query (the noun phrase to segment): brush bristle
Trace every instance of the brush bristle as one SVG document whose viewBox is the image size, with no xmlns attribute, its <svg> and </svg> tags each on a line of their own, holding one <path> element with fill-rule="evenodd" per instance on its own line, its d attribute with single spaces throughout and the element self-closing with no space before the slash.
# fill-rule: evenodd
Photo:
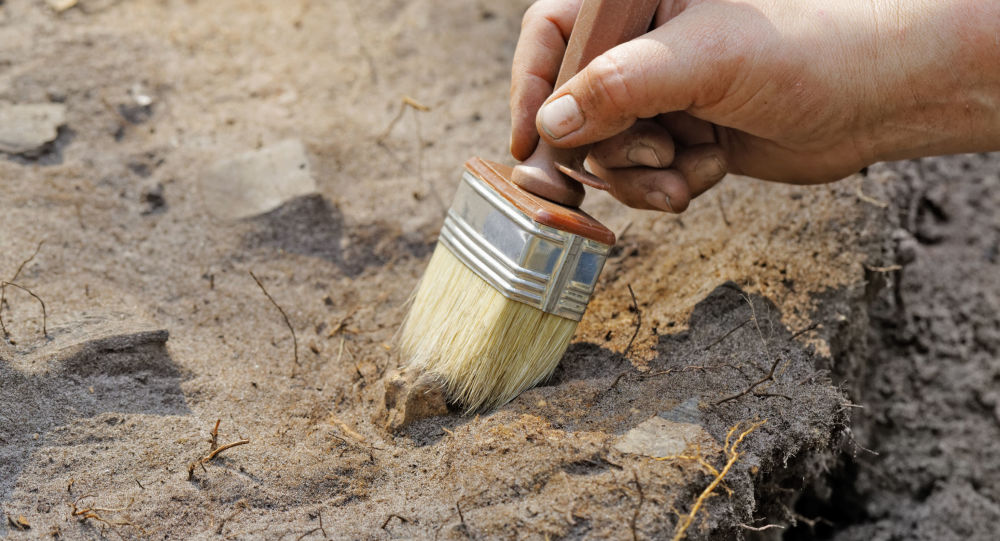
<svg viewBox="0 0 1000 541">
<path fill-rule="evenodd" d="M 434 373 L 443 379 L 451 399 L 465 408 L 467 412 L 493 409 L 510 401 L 523 391 L 541 382 L 551 375 L 568 346 L 579 322 L 551 314 L 505 297 L 477 275 L 442 245 L 438 244 L 423 277 L 403 326 L 401 337 L 401 347 L 411 366 Z"/>
</svg>

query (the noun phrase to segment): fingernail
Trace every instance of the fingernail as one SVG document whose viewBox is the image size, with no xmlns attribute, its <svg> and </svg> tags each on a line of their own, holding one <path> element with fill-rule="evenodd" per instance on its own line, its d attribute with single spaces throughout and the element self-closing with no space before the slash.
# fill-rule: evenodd
<svg viewBox="0 0 1000 541">
<path fill-rule="evenodd" d="M 654 149 L 649 146 L 640 144 L 628 150 L 626 158 L 635 165 L 658 168 L 662 168 L 663 165 Z"/>
<path fill-rule="evenodd" d="M 711 156 L 705 158 L 698 162 L 695 168 L 696 173 L 701 179 L 708 180 L 717 180 L 724 176 L 726 172 L 722 162 L 717 156 Z"/>
<path fill-rule="evenodd" d="M 567 94 L 543 106 L 539 113 L 539 125 L 551 139 L 560 139 L 582 127 L 584 123 L 583 115 L 575 99 L 572 95 Z"/>
<path fill-rule="evenodd" d="M 665 193 L 657 191 L 647 192 L 645 196 L 645 201 L 651 206 L 660 210 L 671 212 L 674 212 L 670 202 L 670 198 Z"/>
</svg>

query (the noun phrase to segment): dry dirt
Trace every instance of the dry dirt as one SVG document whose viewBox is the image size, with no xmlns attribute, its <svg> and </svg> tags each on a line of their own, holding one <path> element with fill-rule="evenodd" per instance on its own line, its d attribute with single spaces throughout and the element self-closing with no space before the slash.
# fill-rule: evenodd
<svg viewBox="0 0 1000 541">
<path fill-rule="evenodd" d="M 766 421 L 746 437 L 735 465 L 688 529 L 688 538 L 986 538 L 998 515 L 998 296 L 1000 156 L 974 156 L 881 166 L 833 185 L 805 189 L 732 177 L 678 217 L 628 210 L 595 193 L 586 207 L 621 236 L 579 332 L 553 379 L 490 415 L 464 417 L 456 412 L 419 421 L 397 435 L 382 429 L 384 380 L 403 363 L 393 345 L 406 300 L 421 274 L 465 159 L 506 157 L 508 68 L 526 2 L 375 1 L 85 0 L 58 15 L 43 0 L 0 0 L 0 103 L 65 103 L 66 121 L 55 141 L 33 156 L 0 154 L 0 279 L 9 280 L 28 257 L 16 281 L 45 301 L 46 321 L 35 298 L 10 286 L 0 310 L 9 336 L 0 345 L 0 535 L 15 538 L 307 539 L 466 538 L 669 539 L 713 476 L 694 459 L 653 460 L 656 445 L 674 446 L 719 468 L 729 428 Z M 198 184 L 217 162 L 291 138 L 303 141 L 318 192 L 243 221 L 217 218 Z M 646 449 L 622 445 L 655 424 Z M 287 314 L 297 342 L 250 272 Z M 212 446 L 250 440 L 203 462 Z M 405 95 L 431 110 L 400 109 Z M 775 367 L 773 380 L 741 394 Z"/>
</svg>

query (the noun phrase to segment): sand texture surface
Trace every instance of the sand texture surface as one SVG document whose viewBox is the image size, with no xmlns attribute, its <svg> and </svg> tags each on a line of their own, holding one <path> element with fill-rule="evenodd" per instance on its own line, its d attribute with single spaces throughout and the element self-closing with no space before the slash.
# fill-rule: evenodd
<svg viewBox="0 0 1000 541">
<path fill-rule="evenodd" d="M 678 217 L 625 209 L 602 194 L 592 194 L 584 207 L 620 235 L 591 306 L 553 379 L 489 415 L 465 416 L 453 409 L 387 431 L 386 390 L 403 364 L 394 341 L 408 297 L 420 278 L 467 157 L 507 160 L 509 64 L 526 2 L 85 0 L 61 12 L 42 0 L 0 1 L 0 115 L 34 125 L 0 146 L 0 280 L 10 281 L 0 305 L 0 535 L 12 539 L 670 539 L 721 469 L 733 463 L 684 533 L 690 539 L 867 538 L 980 539 L 1000 514 L 998 339 L 999 156 L 985 155 L 881 165 L 831 186 L 790 187 L 731 177 Z"/>
</svg>

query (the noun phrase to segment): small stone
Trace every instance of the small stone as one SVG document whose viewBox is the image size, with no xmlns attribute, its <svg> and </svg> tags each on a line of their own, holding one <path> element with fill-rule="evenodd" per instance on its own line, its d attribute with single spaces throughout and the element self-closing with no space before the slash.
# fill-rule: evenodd
<svg viewBox="0 0 1000 541">
<path fill-rule="evenodd" d="M 66 105 L 54 103 L 30 104 L 13 104 L 5 102 L 0 102 L 0 152 L 12 154 L 29 154 L 37 152 L 43 147 L 57 138 L 59 128 L 66 123 Z"/>
<path fill-rule="evenodd" d="M 77 5 L 79 0 L 46 0 L 46 2 L 52 10 L 57 13 L 61 13 Z"/>
<path fill-rule="evenodd" d="M 618 452 L 634 454 L 657 458 L 682 454 L 690 448 L 699 447 L 704 455 L 710 455 L 718 452 L 718 444 L 700 425 L 667 420 L 657 415 L 648 419 L 629 431 L 621 437 L 614 447 Z"/>
<path fill-rule="evenodd" d="M 266 213 L 294 198 L 317 193 L 316 181 L 312 176 L 304 145 L 299 140 L 286 140 L 258 150 L 249 152 L 216 163 L 203 175 L 200 182 L 202 195 L 207 208 L 218 218 L 233 220 L 246 218 Z"/>
</svg>

